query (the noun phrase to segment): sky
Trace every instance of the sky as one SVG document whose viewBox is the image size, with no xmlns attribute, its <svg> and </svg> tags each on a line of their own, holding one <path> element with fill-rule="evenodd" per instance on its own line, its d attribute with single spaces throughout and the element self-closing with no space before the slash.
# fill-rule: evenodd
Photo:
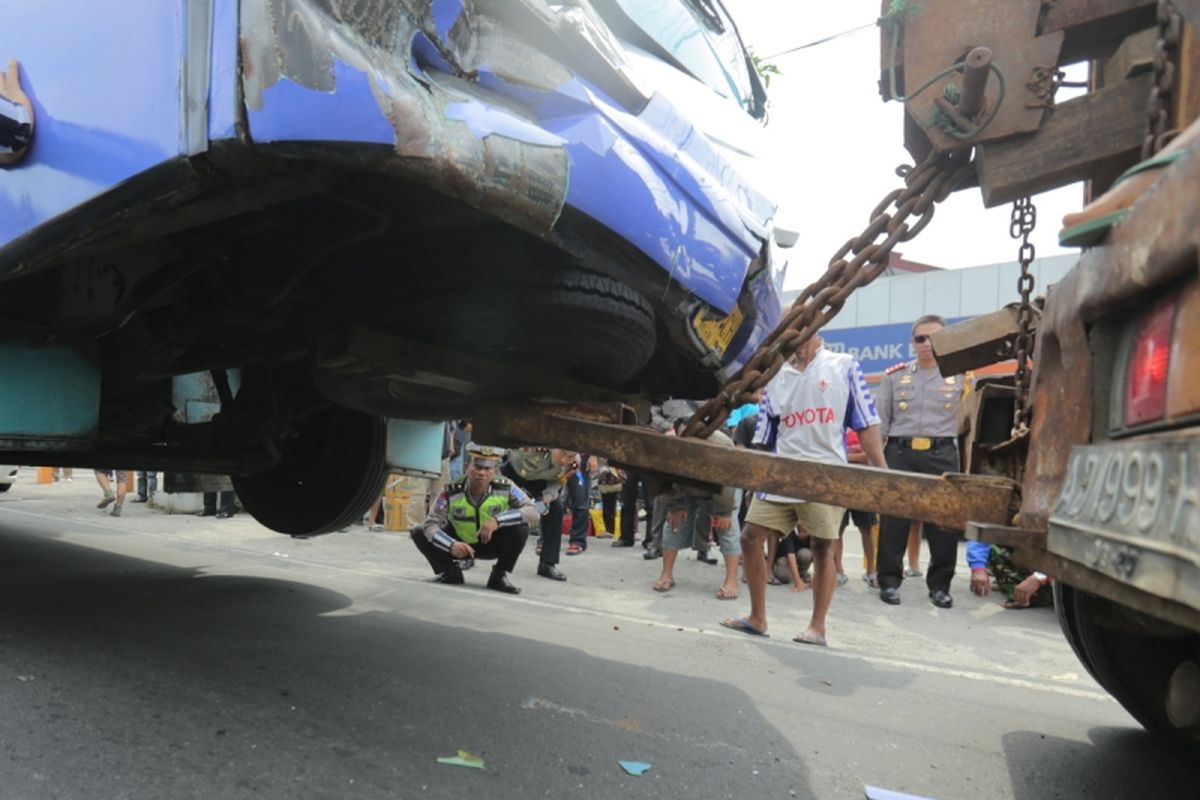
<svg viewBox="0 0 1200 800">
<path fill-rule="evenodd" d="M 913 162 L 903 147 L 902 104 L 881 102 L 877 87 L 880 50 L 879 28 L 874 28 L 773 60 L 783 74 L 771 77 L 768 136 L 782 184 L 773 191 L 784 218 L 794 221 L 801 237 L 791 252 L 785 289 L 801 289 L 823 272 L 832 254 L 848 239 L 862 232 L 871 210 L 888 192 L 902 184 L 893 171 L 898 164 Z M 896 248 L 905 258 L 949 269 L 1016 260 L 1017 243 L 1008 236 L 1011 204 L 985 210 L 979 189 L 960 190 L 939 206 L 932 223 L 918 236 Z M 725 0 L 725 7 L 733 17 L 746 44 L 761 57 L 875 21 L 880 14 L 881 0 L 842 0 L 818 3 L 811 0 Z M 1039 224 L 1031 238 L 1039 258 L 1069 252 L 1056 245 L 1062 215 L 1080 206 L 1083 191 L 1077 185 L 1035 196 Z"/>
</svg>

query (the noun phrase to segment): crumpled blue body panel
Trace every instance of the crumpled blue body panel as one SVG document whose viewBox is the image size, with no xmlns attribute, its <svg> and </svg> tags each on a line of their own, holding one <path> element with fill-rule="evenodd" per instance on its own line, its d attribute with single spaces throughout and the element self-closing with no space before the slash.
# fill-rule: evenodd
<svg viewBox="0 0 1200 800">
<path fill-rule="evenodd" d="M 483 61 L 464 63 L 471 54 L 457 52 L 452 30 L 473 24 L 465 3 L 432 2 L 427 26 L 396 24 L 394 29 L 409 51 L 407 59 L 397 52 L 388 64 L 364 42 L 346 42 L 332 26 L 323 40 L 315 31 L 323 18 L 300 0 L 295 0 L 293 10 L 307 11 L 305 53 L 274 59 L 283 63 L 327 62 L 330 68 L 311 72 L 281 70 L 276 80 L 249 91 L 249 135 L 255 141 L 366 141 L 395 146 L 407 156 L 412 123 L 426 126 L 431 144 L 419 156 L 435 159 L 453 158 L 458 126 L 475 138 L 506 137 L 529 147 L 558 147 L 568 155 L 562 181 L 562 204 L 577 209 L 619 235 L 671 274 L 673 279 L 713 307 L 728 313 L 736 303 L 750 263 L 760 254 L 774 208 L 768 199 L 749 185 L 667 97 L 650 90 L 636 109 L 620 104 L 584 76 L 561 62 L 535 76 L 514 74 L 513 69 Z M 262 41 L 256 14 L 243 11 L 243 36 L 257 37 L 264 49 L 274 48 L 274 43 Z M 472 76 L 471 82 L 456 80 L 464 70 Z M 488 29 L 497 40 L 509 32 Z M 730 114 L 744 113 L 731 102 Z M 412 116 L 412 108 L 419 108 L 425 116 Z"/>
<path fill-rule="evenodd" d="M 21 59 L 25 84 L 39 118 L 29 159 L 0 171 L 0 249 L 156 168 L 201 153 L 214 141 L 239 140 L 248 147 L 281 143 L 356 143 L 390 147 L 403 171 L 535 235 L 550 236 L 568 208 L 596 222 L 669 274 L 671 283 L 724 314 L 748 299 L 756 317 L 753 335 L 739 335 L 739 351 L 752 346 L 779 316 L 778 302 L 767 281 L 749 298 L 745 279 L 755 259 L 766 259 L 773 204 L 744 179 L 668 96 L 638 81 L 609 30 L 586 8 L 522 0 L 141 0 L 96 7 L 67 0 L 1 1 L 0 60 Z M 725 365 L 741 363 L 741 352 L 725 352 Z M 690 317 L 695 305 L 677 309 Z M 744 113 L 731 101 L 730 114 Z"/>
</svg>

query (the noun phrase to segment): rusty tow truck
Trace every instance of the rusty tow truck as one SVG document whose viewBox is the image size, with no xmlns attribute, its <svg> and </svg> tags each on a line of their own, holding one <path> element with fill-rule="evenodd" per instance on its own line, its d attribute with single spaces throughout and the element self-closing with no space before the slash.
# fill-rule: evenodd
<svg viewBox="0 0 1200 800">
<path fill-rule="evenodd" d="M 979 187 L 987 206 L 1013 202 L 1012 234 L 1019 243 L 1020 275 L 1014 275 L 1013 307 L 938 332 L 934 347 L 946 375 L 1011 359 L 1013 378 L 980 383 L 963 446 L 965 474 L 936 478 L 783 460 L 747 450 L 718 456 L 706 442 L 668 439 L 562 413 L 523 412 L 492 418 L 484 427 L 511 440 L 561 442 L 638 466 L 699 480 L 798 492 L 811 499 L 958 526 L 967 537 L 1012 547 L 1018 563 L 1054 576 L 1056 608 L 1063 633 L 1089 673 L 1143 725 L 1194 755 L 1200 753 L 1200 425 L 1200 143 L 1194 135 L 1157 169 L 1148 189 L 1101 231 L 1058 285 L 1035 288 L 1028 272 L 1036 213 L 1031 195 L 1082 180 L 1090 200 L 1103 194 L 1127 168 L 1152 157 L 1200 116 L 1200 2 L 1153 3 L 1134 0 L 981 1 L 927 0 L 920 7 L 883 3 L 880 93 L 906 105 L 904 138 L 918 166 L 902 171 L 906 182 L 871 212 L 866 230 L 836 253 L 825 276 L 804 292 L 754 357 L 690 423 L 692 435 L 709 430 L 772 375 L 791 352 L 839 310 L 846 295 L 881 273 L 891 248 L 927 226 L 936 203 L 955 190 Z M 1065 65 L 1088 63 L 1086 92 L 1057 103 Z"/>
</svg>

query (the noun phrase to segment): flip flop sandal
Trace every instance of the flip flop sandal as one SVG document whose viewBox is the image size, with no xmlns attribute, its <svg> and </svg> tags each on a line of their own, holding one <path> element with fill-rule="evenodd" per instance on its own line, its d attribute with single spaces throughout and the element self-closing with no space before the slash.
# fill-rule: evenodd
<svg viewBox="0 0 1200 800">
<path fill-rule="evenodd" d="M 720 626 L 753 636 L 765 638 L 770 638 L 769 634 L 754 627 L 743 617 L 741 618 L 733 618 L 720 621 Z"/>
<path fill-rule="evenodd" d="M 737 600 L 739 595 L 735 592 L 730 593 L 723 589 L 719 589 L 716 593 L 715 597 L 719 600 Z"/>
<path fill-rule="evenodd" d="M 1129 208 L 1125 207 L 1106 213 L 1094 218 L 1062 229 L 1059 233 L 1059 245 L 1065 247 L 1090 247 L 1102 242 L 1113 226 L 1129 214 Z M 1160 153 L 1134 165 L 1123 173 L 1114 181 L 1110 190 L 1136 174 L 1150 170 L 1166 167 L 1185 154 L 1187 150 L 1176 150 Z"/>
<path fill-rule="evenodd" d="M 849 577 L 845 574 L 840 574 L 837 579 L 837 587 L 841 587 L 846 585 L 849 581 Z"/>
<path fill-rule="evenodd" d="M 917 577 L 921 577 L 923 574 L 921 570 L 917 569 L 907 568 L 904 572 L 904 576 L 913 578 Z"/>
<path fill-rule="evenodd" d="M 674 588 L 676 584 L 674 580 L 672 579 L 665 584 L 660 581 L 654 583 L 651 588 L 657 592 L 664 593 L 669 591 Z"/>
<path fill-rule="evenodd" d="M 570 556 L 574 555 L 578 555 L 584 552 L 586 549 L 578 545 L 569 545 L 566 549 L 566 555 Z"/>
<path fill-rule="evenodd" d="M 802 632 L 793 638 L 794 642 L 822 647 L 828 647 L 826 637 L 806 632 Z"/>
</svg>

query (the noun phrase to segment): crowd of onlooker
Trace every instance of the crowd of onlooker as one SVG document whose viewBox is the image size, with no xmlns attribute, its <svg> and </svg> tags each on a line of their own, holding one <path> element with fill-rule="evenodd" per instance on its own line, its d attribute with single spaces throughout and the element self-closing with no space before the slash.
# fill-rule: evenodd
<svg viewBox="0 0 1200 800">
<path fill-rule="evenodd" d="M 566 580 L 557 566 L 564 512 L 569 512 L 567 556 L 586 553 L 593 506 L 600 505 L 600 524 L 614 547 L 634 547 L 641 527 L 645 559 L 661 559 L 661 572 L 650 588 L 660 593 L 673 591 L 679 552 L 691 549 L 699 561 L 725 564 L 724 576 L 715 591 L 717 599 L 740 598 L 739 571 L 749 594 L 750 613 L 722 620 L 721 625 L 748 635 L 767 636 L 767 585 L 786 583 L 795 591 L 811 590 L 813 612 L 807 627 L 793 638 L 799 643 L 826 647 L 826 617 L 836 589 L 849 583 L 843 559 L 843 533 L 853 523 L 862 537 L 864 561 L 863 579 L 885 605 L 901 605 L 904 579 L 923 577 L 930 603 L 949 610 L 961 534 L 954 530 L 905 519 L 902 510 L 884 517 L 752 487 L 724 487 L 714 492 L 605 464 L 592 456 L 542 448 L 487 453 L 476 471 L 473 446 L 459 439 L 460 425 L 453 437 L 453 459 L 462 459 L 471 481 L 453 483 L 438 495 L 426 524 L 413 534 L 441 582 L 462 582 L 459 565 L 445 581 L 445 552 L 465 550 L 459 543 L 475 544 L 485 502 L 507 520 L 498 527 L 486 523 L 486 536 L 529 537 L 521 518 L 536 501 L 540 531 L 538 576 Z M 931 314 L 913 322 L 911 351 L 917 358 L 886 370 L 873 394 L 854 355 L 828 350 L 819 334 L 802 343 L 752 402 L 733 410 L 724 429 L 707 434 L 708 442 L 725 447 L 753 447 L 781 456 L 835 465 L 857 464 L 929 475 L 952 473 L 960 470 L 960 440 L 973 386 L 971 375 L 943 375 L 934 357 L 933 337 L 946 321 Z M 1045 602 L 1050 581 L 1046 575 L 1018 571 L 1005 550 L 971 542 L 968 551 L 972 593 L 986 596 L 994 584 L 1007 594 L 1010 608 Z M 664 404 L 649 424 L 663 436 L 677 435 L 689 410 L 676 415 Z M 462 510 L 463 520 L 440 516 L 447 505 Z M 924 572 L 918 558 L 922 539 L 930 551 Z M 501 474 L 517 488 L 505 494 L 505 484 L 488 483 Z M 441 554 L 431 556 L 441 536 Z"/>
<path fill-rule="evenodd" d="M 487 587 L 506 593 L 521 591 L 509 578 L 529 540 L 536 555 L 535 575 L 555 581 L 567 581 L 559 555 L 582 556 L 598 538 L 610 538 L 612 548 L 631 548 L 640 541 L 644 560 L 660 560 L 660 572 L 649 588 L 662 594 L 675 590 L 680 553 L 691 550 L 695 561 L 724 566 L 713 588 L 716 599 L 733 601 L 748 593 L 751 612 L 722 620 L 723 626 L 753 636 L 767 636 L 767 586 L 788 585 L 793 592 L 811 592 L 812 617 L 795 642 L 826 647 L 826 616 L 837 588 L 851 581 L 845 565 L 843 537 L 850 525 L 862 536 L 863 580 L 885 605 L 900 605 L 902 581 L 924 577 L 930 603 L 941 609 L 952 608 L 951 584 L 959 556 L 959 532 L 904 519 L 901 511 L 885 516 L 782 495 L 750 486 L 706 488 L 624 468 L 590 454 L 549 447 L 496 448 L 474 441 L 471 421 L 458 419 L 444 427 L 443 473 L 439 479 L 392 478 L 406 487 L 407 507 L 397 510 L 438 583 L 461 584 L 477 559 L 494 561 Z M 723 427 L 707 435 L 708 443 L 727 448 L 747 448 L 834 465 L 859 464 L 931 475 L 958 471 L 962 408 L 972 389 L 972 376 L 942 376 L 933 355 L 932 337 L 945 321 L 929 315 L 914 322 L 912 343 L 917 358 L 887 370 L 873 393 L 853 356 L 826 349 L 820 335 L 807 340 L 751 402 L 733 410 Z M 971 591 L 983 597 L 996 586 L 1014 609 L 1049 602 L 1050 578 L 1018 569 L 1005 549 L 969 541 L 967 551 Z M 648 427 L 661 436 L 679 436 L 696 405 L 672 400 L 654 408 Z M 96 470 L 102 496 L 99 507 L 121 515 L 128 479 L 124 471 Z M 206 494 L 204 514 L 228 519 L 235 511 L 233 492 Z M 373 529 L 381 528 L 386 510 L 381 496 L 362 521 Z M 147 501 L 155 491 L 152 473 L 138 473 L 137 500 Z M 921 568 L 922 541 L 930 550 L 926 568 Z"/>
</svg>

